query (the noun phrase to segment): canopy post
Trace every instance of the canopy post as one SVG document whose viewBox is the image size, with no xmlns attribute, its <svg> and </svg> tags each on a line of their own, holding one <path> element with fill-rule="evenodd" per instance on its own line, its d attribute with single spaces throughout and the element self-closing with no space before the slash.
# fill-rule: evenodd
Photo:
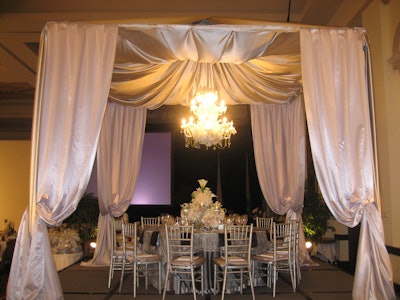
<svg viewBox="0 0 400 300">
<path fill-rule="evenodd" d="M 45 28 L 41 34 L 39 51 L 38 58 L 38 70 L 36 82 L 35 96 L 33 116 L 32 129 L 31 161 L 30 166 L 30 186 L 29 209 L 29 233 L 32 234 L 36 217 L 36 209 L 37 187 L 38 161 L 39 148 L 40 124 L 41 109 L 42 104 L 43 82 L 45 65 L 45 61 L 47 38 L 47 32 Z"/>
<path fill-rule="evenodd" d="M 364 34 L 364 46 L 363 48 L 365 60 L 365 72 L 367 89 L 367 93 L 369 105 L 371 129 L 372 142 L 373 150 L 374 168 L 375 202 L 378 209 L 381 214 L 381 202 L 379 184 L 378 160 L 377 149 L 375 113 L 374 104 L 373 88 L 372 79 L 371 62 L 369 46 Z"/>
</svg>

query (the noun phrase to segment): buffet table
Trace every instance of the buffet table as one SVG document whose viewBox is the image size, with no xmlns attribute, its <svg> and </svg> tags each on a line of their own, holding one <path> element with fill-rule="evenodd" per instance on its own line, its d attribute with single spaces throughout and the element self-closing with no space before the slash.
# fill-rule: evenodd
<svg viewBox="0 0 400 300">
<path fill-rule="evenodd" d="M 53 254 L 53 258 L 56 266 L 57 271 L 63 270 L 64 269 L 72 265 L 80 260 L 83 256 L 83 252 L 78 252 L 74 253 L 56 254 Z"/>
<path fill-rule="evenodd" d="M 326 239 L 324 240 L 323 240 L 317 244 L 317 253 L 318 253 L 324 257 L 321 259 L 330 263 L 334 263 L 336 260 L 336 251 L 335 247 L 336 243 L 335 239 Z"/>
</svg>

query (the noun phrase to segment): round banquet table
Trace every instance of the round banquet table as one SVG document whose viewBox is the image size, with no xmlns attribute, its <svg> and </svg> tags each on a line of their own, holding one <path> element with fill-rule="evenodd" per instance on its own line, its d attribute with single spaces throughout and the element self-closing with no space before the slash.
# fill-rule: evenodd
<svg viewBox="0 0 400 300">
<path fill-rule="evenodd" d="M 223 231 L 213 230 L 195 230 L 193 239 L 194 247 L 194 251 L 203 253 L 206 260 L 204 268 L 205 273 L 204 284 L 204 293 L 213 293 L 213 258 L 218 256 L 223 245 Z M 164 226 L 160 226 L 158 227 L 144 230 L 141 235 L 139 243 L 141 246 L 143 251 L 150 253 L 157 253 L 162 257 L 164 266 L 167 260 L 166 239 Z M 264 229 L 253 227 L 252 246 L 252 250 L 253 254 L 258 254 L 265 253 L 270 248 L 269 233 Z M 168 290 L 174 290 L 178 294 L 182 292 L 175 289 L 174 280 L 170 280 Z M 156 280 L 152 280 L 153 284 L 158 284 Z M 165 279 L 165 273 L 163 276 L 163 282 Z"/>
</svg>

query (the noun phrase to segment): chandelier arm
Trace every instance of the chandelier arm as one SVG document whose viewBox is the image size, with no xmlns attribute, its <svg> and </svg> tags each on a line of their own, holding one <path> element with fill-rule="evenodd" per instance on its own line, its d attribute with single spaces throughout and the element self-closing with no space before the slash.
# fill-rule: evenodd
<svg viewBox="0 0 400 300">
<path fill-rule="evenodd" d="M 217 105 L 218 95 L 216 91 L 210 91 L 208 88 L 197 93 L 191 103 L 190 112 L 195 116 L 191 116 L 188 123 L 183 119 L 181 127 L 181 132 L 183 132 L 185 137 L 185 146 L 189 148 L 195 148 L 200 149 L 202 144 L 207 149 L 211 147 L 214 149 L 220 149 L 229 148 L 231 144 L 231 136 L 237 133 L 232 121 L 227 122 L 226 118 L 220 119 L 221 116 L 226 113 L 227 108 L 224 101 L 220 101 Z"/>
</svg>

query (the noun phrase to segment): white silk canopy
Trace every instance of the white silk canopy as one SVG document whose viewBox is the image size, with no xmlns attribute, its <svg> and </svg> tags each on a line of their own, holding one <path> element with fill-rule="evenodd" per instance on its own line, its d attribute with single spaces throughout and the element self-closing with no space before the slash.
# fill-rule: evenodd
<svg viewBox="0 0 400 300">
<path fill-rule="evenodd" d="M 230 26 L 226 25 L 203 26 L 171 25 L 121 25 L 119 28 L 113 76 L 109 98 L 131 105 L 145 107 L 152 109 L 164 105 L 188 104 L 200 87 L 208 87 L 217 89 L 220 97 L 228 104 L 285 103 L 296 98 L 301 92 L 300 41 L 299 34 L 290 28 L 277 30 L 253 25 Z"/>
<path fill-rule="evenodd" d="M 379 198 L 375 178 L 377 172 L 374 160 L 373 127 L 371 120 L 371 99 L 368 87 L 368 46 L 365 40 L 365 30 L 358 28 L 316 28 L 293 24 L 272 24 L 223 19 L 224 24 L 203 25 L 199 24 L 102 24 L 51 22 L 43 28 L 35 101 L 32 147 L 30 206 L 21 220 L 7 291 L 7 299 L 62 299 L 63 295 L 52 258 L 47 235 L 47 226 L 57 226 L 74 211 L 86 188 L 97 151 L 100 212 L 98 246 L 91 265 L 108 264 L 110 239 L 108 222 L 111 216 L 119 216 L 125 212 L 134 193 L 140 162 L 147 109 L 155 109 L 163 105 L 187 105 L 198 89 L 205 87 L 215 88 L 228 105 L 248 104 L 251 108 L 251 119 L 257 173 L 264 198 L 275 212 L 301 221 L 304 189 L 306 119 L 318 182 L 328 207 L 338 221 L 350 227 L 362 223 L 353 293 L 353 299 L 394 299 L 391 264 L 384 244 L 383 229 L 378 207 Z"/>
</svg>

